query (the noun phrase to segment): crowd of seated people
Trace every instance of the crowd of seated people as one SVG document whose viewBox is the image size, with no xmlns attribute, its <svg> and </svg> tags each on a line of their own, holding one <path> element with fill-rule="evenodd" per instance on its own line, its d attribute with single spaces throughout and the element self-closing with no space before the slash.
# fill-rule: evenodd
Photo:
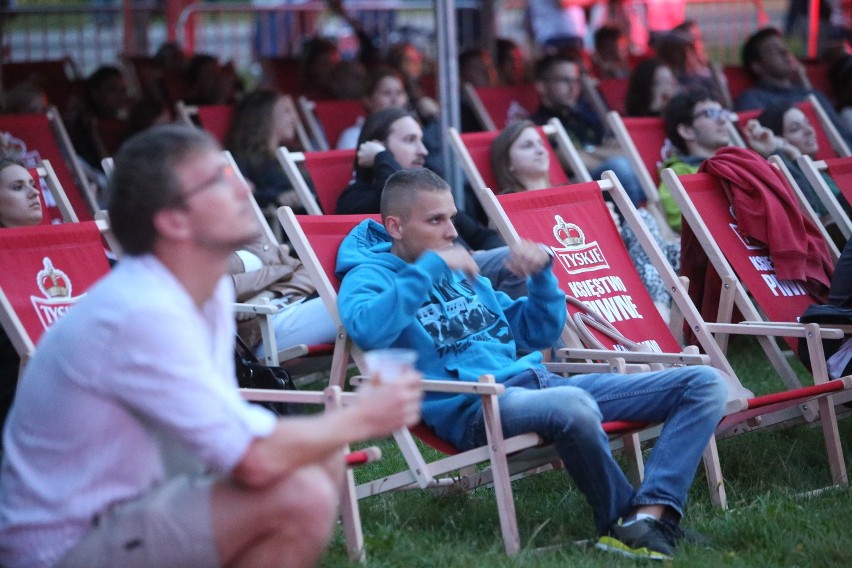
<svg viewBox="0 0 852 568">
<path fill-rule="evenodd" d="M 606 170 L 614 170 L 658 245 L 677 271 L 680 260 L 679 241 L 666 241 L 646 208 L 645 191 L 601 118 L 581 91 L 581 73 L 630 81 L 625 109 L 630 116 L 662 116 L 675 152 L 663 165 L 682 173 L 696 172 L 700 163 L 730 143 L 729 112 L 722 107 L 695 22 L 685 22 L 668 33 L 655 34 L 655 52 L 637 64 L 627 58 L 625 34 L 616 26 L 602 27 L 595 35 L 597 50 L 588 58 L 578 57 L 578 43 L 563 35 L 541 36 L 551 52 L 536 59 L 524 57 L 524 49 L 511 39 L 498 39 L 495 54 L 483 49 L 466 50 L 459 58 L 460 79 L 477 87 L 532 84 L 540 96 L 540 107 L 528 110 L 531 119 L 508 125 L 493 143 L 491 161 L 501 192 L 532 191 L 550 186 L 548 152 L 534 126 L 558 117 L 595 180 Z M 101 160 L 117 151 L 123 139 L 173 120 L 176 100 L 195 105 L 233 104 L 234 116 L 224 142 L 262 207 L 288 205 L 300 211 L 298 198 L 275 155 L 279 146 L 300 150 L 295 109 L 279 90 L 263 87 L 244 92 L 236 70 L 208 53 L 187 57 L 173 44 L 165 44 L 150 61 L 146 73 L 137 79 L 138 92 L 130 94 L 126 73 L 118 66 L 102 66 L 85 80 L 82 93 L 63 113 L 75 152 L 92 168 L 101 168 Z M 439 129 L 439 107 L 426 79 L 431 64 L 412 43 L 402 42 L 360 61 L 342 60 L 334 41 L 314 37 L 304 48 L 300 62 L 302 96 L 313 99 L 360 98 L 367 114 L 343 133 L 337 147 L 357 149 L 352 181 L 343 191 L 334 213 L 379 213 L 382 209 L 382 192 L 388 179 L 398 172 L 425 167 L 441 175 L 442 134 Z M 795 61 L 776 30 L 760 30 L 744 44 L 742 65 L 756 78 L 756 84 L 737 99 L 737 109 L 764 108 L 762 114 L 744 127 L 746 142 L 761 156 L 780 155 L 794 174 L 800 174 L 795 158 L 817 153 L 812 125 L 794 105 L 815 91 L 794 82 Z M 260 239 L 244 244 L 229 260 L 228 271 L 240 300 L 268 299 L 282 308 L 275 323 L 277 344 L 333 342 L 336 329 L 300 263 L 285 245 L 272 246 Z M 488 278 L 492 287 L 516 299 L 528 295 L 527 280 L 504 269 L 510 252 L 496 232 L 463 210 L 454 215 L 455 239 L 469 251 L 479 273 Z M 0 160 L 0 228 L 41 223 L 38 192 L 27 171 L 9 160 Z M 849 92 L 852 64 L 848 55 L 833 62 L 831 76 L 837 85 L 835 102 L 818 92 L 818 98 L 848 141 L 852 125 L 842 122 L 852 114 Z M 613 214 L 637 269 L 661 313 L 668 316 L 668 295 L 636 236 Z M 38 85 L 24 84 L 3 93 L 3 113 L 43 113 L 49 102 Z M 668 223 L 675 232 L 680 231 L 681 215 L 666 187 L 660 187 Z M 258 354 L 263 355 L 256 321 L 243 318 L 238 329 Z M 121 139 L 106 146 L 95 124 L 121 123 Z M 17 375 L 17 362 L 6 354 L 11 346 L 3 335 L 0 340 L 4 373 Z M 802 175 L 795 176 L 808 200 L 821 216 L 826 211 Z M 6 409 L 13 393 L 0 392 L 0 408 Z"/>
</svg>

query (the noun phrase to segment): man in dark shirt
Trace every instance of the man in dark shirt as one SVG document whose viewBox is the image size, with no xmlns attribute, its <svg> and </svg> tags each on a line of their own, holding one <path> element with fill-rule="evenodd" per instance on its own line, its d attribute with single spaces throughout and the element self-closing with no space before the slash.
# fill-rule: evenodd
<svg viewBox="0 0 852 568">
<path fill-rule="evenodd" d="M 796 82 L 798 62 L 788 48 L 780 32 L 774 28 L 763 28 L 750 36 L 742 46 L 742 65 L 757 83 L 745 91 L 735 101 L 735 110 L 764 109 L 770 106 L 785 104 L 790 105 L 803 101 L 811 94 L 815 95 L 832 122 L 848 145 L 852 145 L 852 133 L 847 129 L 835 110 L 833 105 L 821 91 L 804 87 Z"/>
<path fill-rule="evenodd" d="M 589 104 L 580 98 L 580 68 L 575 62 L 560 56 L 548 56 L 537 62 L 535 70 L 535 85 L 541 99 L 540 106 L 531 118 L 536 124 L 543 125 L 550 119 L 556 117 L 560 120 L 576 147 L 584 164 L 588 168 L 593 179 L 598 179 L 605 170 L 612 170 L 620 180 L 635 206 L 640 206 L 646 202 L 646 196 L 625 155 L 614 139 L 605 136 L 605 129 L 597 115 Z"/>
</svg>

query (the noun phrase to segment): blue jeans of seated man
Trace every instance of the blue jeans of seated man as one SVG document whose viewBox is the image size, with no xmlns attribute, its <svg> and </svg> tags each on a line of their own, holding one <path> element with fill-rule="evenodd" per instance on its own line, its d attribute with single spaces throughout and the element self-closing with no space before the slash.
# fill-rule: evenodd
<svg viewBox="0 0 852 568">
<path fill-rule="evenodd" d="M 588 374 L 565 378 L 540 369 L 528 370 L 505 381 L 507 390 L 499 399 L 502 428 L 505 438 L 533 431 L 553 443 L 568 472 L 591 506 L 598 534 L 605 534 L 613 522 L 641 505 L 668 505 L 682 516 L 688 491 L 705 448 L 724 412 L 728 389 L 723 377 L 714 369 L 707 367 L 683 367 L 663 371 L 625 375 L 607 374 Z M 623 420 L 665 424 L 645 465 L 644 482 L 635 490 L 611 454 L 607 434 L 602 430 L 601 422 Z M 466 438 L 473 448 L 487 443 L 481 408 L 469 424 Z"/>
<path fill-rule="evenodd" d="M 595 169 L 589 172 L 593 180 L 599 180 L 604 171 L 612 170 L 618 178 L 635 207 L 644 206 L 647 200 L 645 193 L 637 176 L 633 171 L 629 161 L 626 156 L 613 156 L 605 161 Z"/>
</svg>

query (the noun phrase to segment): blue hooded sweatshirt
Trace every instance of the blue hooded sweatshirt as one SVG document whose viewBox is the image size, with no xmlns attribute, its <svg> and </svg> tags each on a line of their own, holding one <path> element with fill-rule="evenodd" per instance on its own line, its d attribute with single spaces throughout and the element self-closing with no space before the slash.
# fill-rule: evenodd
<svg viewBox="0 0 852 568">
<path fill-rule="evenodd" d="M 427 251 L 411 264 L 390 252 L 392 241 L 382 225 L 371 219 L 358 224 L 343 241 L 338 252 L 336 273 L 342 280 L 337 304 L 344 326 L 355 343 L 364 350 L 392 347 L 411 348 L 418 352 L 417 366 L 427 379 L 477 381 L 481 374 L 492 373 L 500 383 L 528 369 L 541 366 L 541 354 L 534 350 L 550 347 L 560 335 L 566 319 L 565 296 L 549 266 L 528 279 L 529 297 L 513 300 L 503 292 L 494 292 L 488 279 L 480 276 L 471 280 L 459 271 L 451 271 L 439 254 Z M 423 419 L 439 436 L 460 448 L 466 448 L 466 426 L 481 405 L 479 396 L 430 393 L 425 396 L 422 409 Z M 533 352 L 519 359 L 515 356 L 518 348 Z"/>
</svg>

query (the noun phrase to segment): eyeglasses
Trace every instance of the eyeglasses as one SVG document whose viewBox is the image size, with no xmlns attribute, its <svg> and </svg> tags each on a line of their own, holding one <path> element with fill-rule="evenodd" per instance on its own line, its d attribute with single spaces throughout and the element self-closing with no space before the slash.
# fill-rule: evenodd
<svg viewBox="0 0 852 568">
<path fill-rule="evenodd" d="M 237 176 L 234 168 L 230 165 L 222 165 L 217 171 L 215 175 L 200 183 L 188 189 L 180 194 L 181 203 L 185 203 L 193 196 L 206 190 L 230 180 Z"/>
<path fill-rule="evenodd" d="M 726 110 L 720 107 L 710 107 L 694 113 L 692 116 L 693 120 L 697 120 L 698 118 L 705 117 L 711 120 L 716 120 L 721 119 L 727 121 L 733 120 L 733 114 Z"/>
</svg>

